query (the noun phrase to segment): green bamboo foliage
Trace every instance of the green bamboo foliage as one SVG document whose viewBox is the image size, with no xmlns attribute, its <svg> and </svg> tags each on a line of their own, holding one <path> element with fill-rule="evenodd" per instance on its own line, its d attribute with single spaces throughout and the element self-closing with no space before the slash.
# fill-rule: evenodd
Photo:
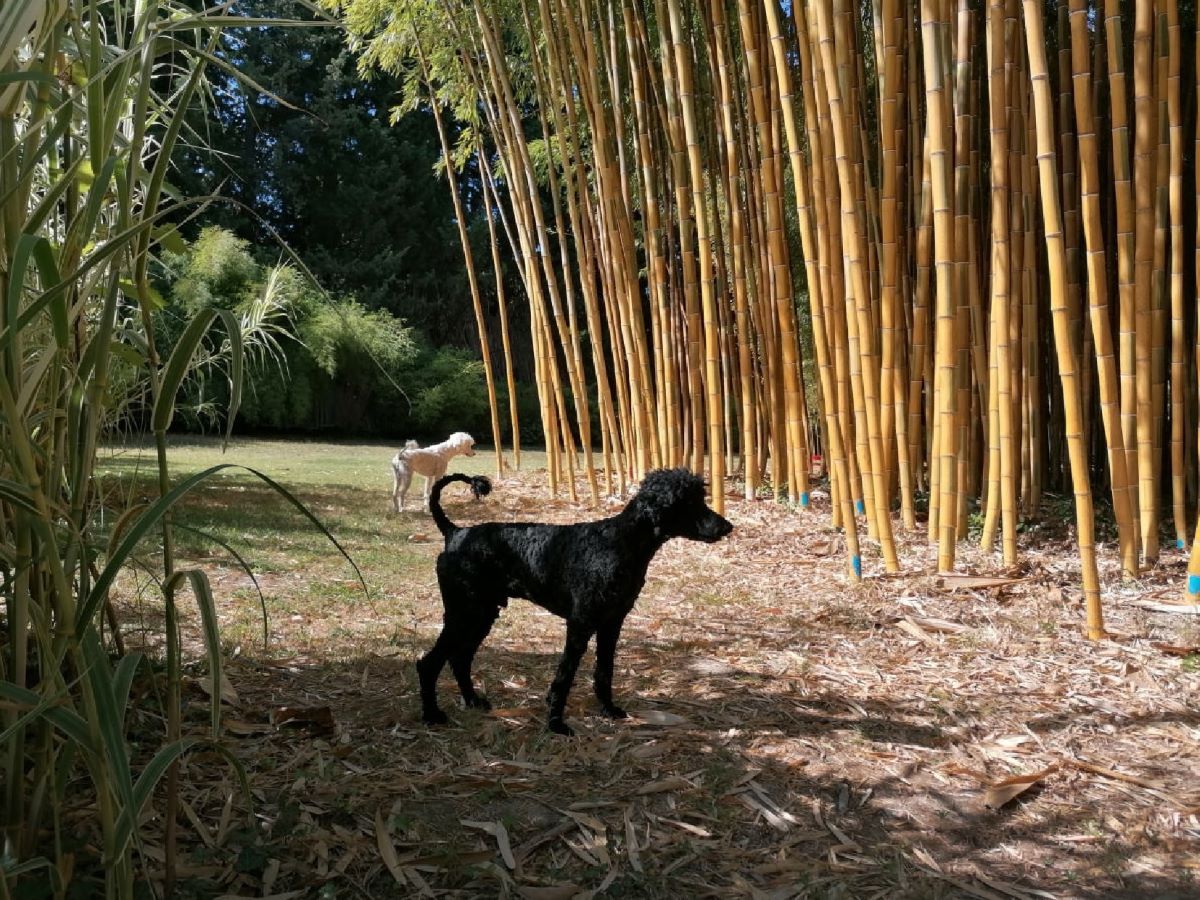
<svg viewBox="0 0 1200 900">
<path fill-rule="evenodd" d="M 177 481 L 166 466 L 166 439 L 184 382 L 198 369 L 222 372 L 230 384 L 229 423 L 236 415 L 246 353 L 271 354 L 278 310 L 272 288 L 240 314 L 208 311 L 191 320 L 172 347 L 162 346 L 154 327 L 160 300 L 150 286 L 149 265 L 176 219 L 212 198 L 178 199 L 167 183 L 172 151 L 184 130 L 184 114 L 200 91 L 222 30 L 251 20 L 152 0 L 135 5 L 77 0 L 34 0 L 0 7 L 0 585 L 4 642 L 0 649 L 0 822 L 5 848 L 0 881 L 8 892 L 31 880 L 65 896 L 71 865 L 61 844 L 46 837 L 60 833 L 67 788 L 85 778 L 92 791 L 107 897 L 132 897 L 136 875 L 134 849 L 145 826 L 142 810 L 165 783 L 165 885 L 174 882 L 178 759 L 199 741 L 181 734 L 179 643 L 175 633 L 179 603 L 198 604 L 213 687 L 209 741 L 219 738 L 221 651 L 212 592 L 203 572 L 176 567 L 170 513 L 180 499 L 224 466 Z M 152 535 L 162 544 L 159 574 L 166 619 L 165 735 L 150 762 L 135 770 L 124 733 L 131 686 L 143 659 L 124 655 L 109 594 L 142 541 Z M 150 403 L 150 426 L 157 446 L 159 497 L 105 525 L 94 485 L 97 451 L 124 402 L 121 385 L 130 385 Z M 267 483 L 312 518 L 284 489 L 263 475 Z"/>
</svg>

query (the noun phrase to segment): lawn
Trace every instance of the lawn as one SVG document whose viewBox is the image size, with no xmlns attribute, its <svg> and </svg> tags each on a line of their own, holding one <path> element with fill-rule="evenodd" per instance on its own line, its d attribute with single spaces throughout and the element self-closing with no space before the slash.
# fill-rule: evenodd
<svg viewBox="0 0 1200 900">
<path fill-rule="evenodd" d="M 883 577 L 877 549 L 868 543 L 863 584 L 846 583 L 842 548 L 818 491 L 816 512 L 800 513 L 769 501 L 727 500 L 735 534 L 716 546 L 672 542 L 659 555 L 618 647 L 615 694 L 635 718 L 618 724 L 596 717 L 586 658 L 567 713 L 579 736 L 569 740 L 545 734 L 543 700 L 563 640 L 559 620 L 519 600 L 505 612 L 476 660 L 476 679 L 498 708 L 489 714 L 456 709 L 448 674 L 440 691 L 455 724 L 435 731 L 420 725 L 412 664 L 438 633 L 440 610 L 433 567 L 441 539 L 423 510 L 390 511 L 389 445 L 239 439 L 223 454 L 216 440 L 174 440 L 170 460 L 176 477 L 225 461 L 255 468 L 282 482 L 317 515 L 355 561 L 363 579 L 312 524 L 245 470 L 227 470 L 188 497 L 177 519 L 183 564 L 204 567 L 217 593 L 232 698 L 225 715 L 225 742 L 247 768 L 253 791 L 247 799 L 219 756 L 196 754 L 185 766 L 182 895 L 561 897 L 1002 897 L 1194 897 L 1200 866 L 1199 714 L 1196 619 L 1150 612 L 1134 603 L 1182 583 L 1183 556 L 1171 556 L 1134 588 L 1106 568 L 1105 607 L 1116 639 L 1095 645 L 1080 637 L 1083 614 L 1070 547 L 1031 530 L 1021 568 L 1004 584 L 940 578 L 922 534 L 898 536 L 904 575 Z M 573 521 L 610 514 L 548 495 L 541 455 L 529 452 L 486 500 L 476 504 L 459 485 L 446 495 L 453 520 Z M 109 516 L 152 493 L 147 450 L 112 447 L 101 468 Z M 117 601 L 127 640 L 154 648 L 162 619 L 153 583 L 130 575 Z M 193 666 L 187 726 L 201 734 L 207 715 L 197 617 L 186 617 Z M 1000 561 L 963 544 L 962 572 L 997 574 Z M 134 713 L 134 734 L 162 732 L 151 703 Z M 452 470 L 494 474 L 494 456 L 455 459 Z M 1038 775 L 1018 797 L 1005 799 L 1005 781 Z M 144 851 L 153 869 L 163 851 L 152 843 Z"/>
</svg>

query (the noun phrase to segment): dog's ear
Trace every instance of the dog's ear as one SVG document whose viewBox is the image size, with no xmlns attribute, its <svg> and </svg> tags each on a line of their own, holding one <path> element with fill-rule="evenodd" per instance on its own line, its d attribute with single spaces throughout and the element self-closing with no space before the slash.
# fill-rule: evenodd
<svg viewBox="0 0 1200 900">
<path fill-rule="evenodd" d="M 703 492 L 703 482 L 686 468 L 653 470 L 644 478 L 635 497 L 636 513 L 639 519 L 643 519 L 653 525 L 657 534 L 670 530 L 670 520 L 682 504 L 698 489 Z"/>
</svg>

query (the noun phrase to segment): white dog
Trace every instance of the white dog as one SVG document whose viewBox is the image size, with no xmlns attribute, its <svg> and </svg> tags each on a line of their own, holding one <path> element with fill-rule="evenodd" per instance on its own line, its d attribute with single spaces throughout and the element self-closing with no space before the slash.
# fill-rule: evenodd
<svg viewBox="0 0 1200 900">
<path fill-rule="evenodd" d="M 391 462 L 394 477 L 393 496 L 394 509 L 398 512 L 404 509 L 413 474 L 419 474 L 425 477 L 424 501 L 427 506 L 433 482 L 445 474 L 450 460 L 458 455 L 474 456 L 474 439 L 467 433 L 457 432 L 441 443 L 421 448 L 416 441 L 410 440 L 393 458 Z"/>
</svg>

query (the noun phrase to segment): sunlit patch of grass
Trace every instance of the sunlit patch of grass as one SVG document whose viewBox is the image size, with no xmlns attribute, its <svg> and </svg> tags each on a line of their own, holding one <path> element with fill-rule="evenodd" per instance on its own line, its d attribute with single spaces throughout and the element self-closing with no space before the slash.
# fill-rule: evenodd
<svg viewBox="0 0 1200 900">
<path fill-rule="evenodd" d="M 362 581 L 319 529 L 255 475 L 243 468 L 226 469 L 185 498 L 175 512 L 178 566 L 204 568 L 212 580 L 220 609 L 223 643 L 228 647 L 262 647 L 262 605 L 267 608 L 272 645 L 286 653 L 293 639 L 330 657 L 361 652 L 365 642 L 387 643 L 395 638 L 397 621 L 410 624 L 413 591 L 436 592 L 434 561 L 442 543 L 428 512 L 417 506 L 397 515 L 392 509 L 390 461 L 396 446 L 382 443 L 236 439 L 225 449 L 217 438 L 173 436 L 168 459 L 175 480 L 222 463 L 258 470 L 283 485 L 316 516 L 354 560 L 362 574 Z M 114 523 L 124 510 L 157 495 L 152 445 L 136 443 L 109 447 L 101 454 L 97 476 L 105 520 Z M 450 471 L 495 475 L 495 454 L 483 448 L 473 457 L 455 457 Z M 523 470 L 545 465 L 545 453 L 523 451 Z M 122 581 L 118 603 L 134 603 L 133 580 Z M 262 600 L 242 564 L 258 579 Z M 186 622 L 193 614 L 186 607 L 182 615 Z M 413 484 L 419 498 L 421 478 Z"/>
</svg>

